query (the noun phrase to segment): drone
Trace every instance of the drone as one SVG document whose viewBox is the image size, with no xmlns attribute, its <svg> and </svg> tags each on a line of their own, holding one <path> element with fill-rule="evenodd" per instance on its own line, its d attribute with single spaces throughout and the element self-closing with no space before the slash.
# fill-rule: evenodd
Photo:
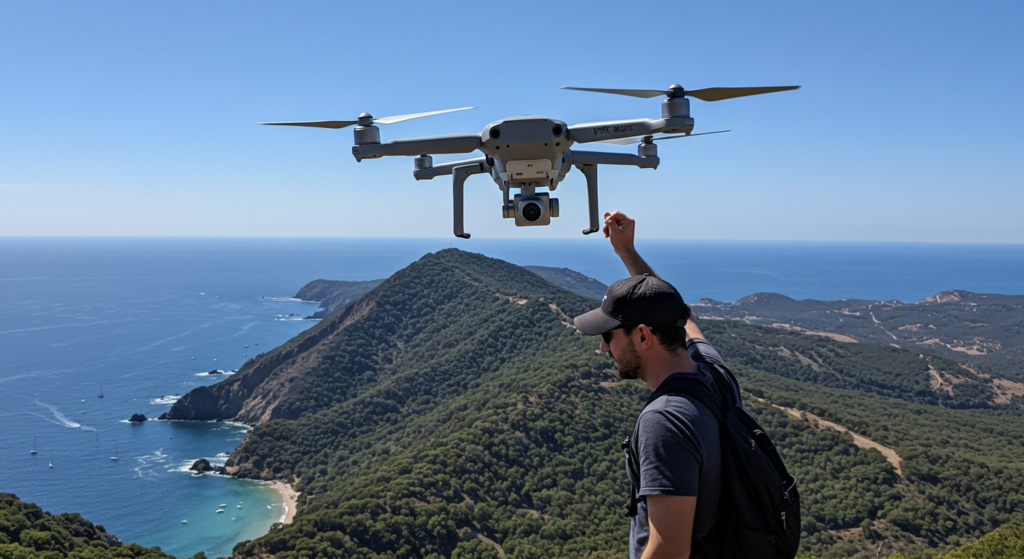
<svg viewBox="0 0 1024 559">
<path fill-rule="evenodd" d="M 690 97 L 708 102 L 797 89 L 801 86 L 753 87 L 721 87 L 687 90 L 677 83 L 665 90 L 641 89 L 613 89 L 566 87 L 562 89 L 596 92 L 646 98 L 663 96 L 660 119 L 649 118 L 590 122 L 571 125 L 556 119 L 530 115 L 506 118 L 489 124 L 478 134 L 456 134 L 393 140 L 382 144 L 378 124 L 392 124 L 412 119 L 471 109 L 467 107 L 377 118 L 367 113 L 360 114 L 357 120 L 341 121 L 269 122 L 261 124 L 339 129 L 355 125 L 352 152 L 357 162 L 389 156 L 415 156 L 413 176 L 417 180 L 430 180 L 438 176 L 453 175 L 453 232 L 456 237 L 470 239 L 464 228 L 464 185 L 469 176 L 488 173 L 503 193 L 502 218 L 514 219 L 516 226 L 546 226 L 559 215 L 558 199 L 549 196 L 574 166 L 586 177 L 589 209 L 589 227 L 581 232 L 586 235 L 599 231 L 601 225 L 598 208 L 598 165 L 623 165 L 657 169 L 660 163 L 656 141 L 729 132 L 729 130 L 693 134 L 694 120 L 690 115 Z M 575 145 L 595 142 L 625 145 L 640 143 L 635 154 L 570 149 Z M 483 157 L 434 165 L 432 155 L 471 153 L 479 150 Z M 537 188 L 547 188 L 549 192 L 538 192 Z"/>
</svg>

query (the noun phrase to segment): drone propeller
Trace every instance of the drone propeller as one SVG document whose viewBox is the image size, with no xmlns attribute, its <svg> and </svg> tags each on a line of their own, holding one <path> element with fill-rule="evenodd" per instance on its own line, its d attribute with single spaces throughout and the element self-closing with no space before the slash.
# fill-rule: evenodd
<svg viewBox="0 0 1024 559">
<path fill-rule="evenodd" d="M 678 84 L 673 84 L 668 90 L 633 89 L 615 89 L 593 88 L 563 87 L 562 89 L 597 92 L 644 98 L 651 98 L 659 96 L 678 97 L 692 97 L 706 101 L 716 101 L 747 96 L 798 89 L 801 86 L 749 87 L 717 87 L 694 90 L 686 90 Z"/>
<path fill-rule="evenodd" d="M 688 137 L 729 132 L 732 130 L 725 130 L 723 131 L 717 131 L 700 133 L 696 134 L 664 136 L 661 137 L 645 136 L 639 139 L 633 138 L 624 138 L 598 141 L 597 143 L 604 143 L 622 145 L 645 142 L 645 140 L 656 141 L 679 138 L 684 138 Z"/>
<path fill-rule="evenodd" d="M 360 117 L 368 117 L 372 118 L 372 122 L 378 124 L 392 124 L 417 118 L 452 112 L 474 109 L 476 107 L 465 107 L 453 109 L 400 115 L 379 118 L 373 118 L 369 115 L 365 113 Z M 359 120 L 352 120 L 348 121 L 314 121 L 292 122 L 272 122 L 258 123 L 265 125 L 274 125 L 297 126 L 314 127 L 334 129 L 339 129 L 354 125 L 359 124 Z"/>
</svg>

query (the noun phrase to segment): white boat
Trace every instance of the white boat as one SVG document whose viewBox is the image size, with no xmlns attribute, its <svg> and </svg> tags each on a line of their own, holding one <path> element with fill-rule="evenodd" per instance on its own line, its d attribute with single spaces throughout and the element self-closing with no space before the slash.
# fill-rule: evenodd
<svg viewBox="0 0 1024 559">
<path fill-rule="evenodd" d="M 109 460 L 116 461 L 118 460 L 118 452 L 117 443 L 115 443 L 115 455 L 109 458 L 111 459 Z"/>
<path fill-rule="evenodd" d="M 188 524 L 188 521 L 187 520 L 183 520 L 182 523 L 184 524 Z"/>
<path fill-rule="evenodd" d="M 241 505 L 237 505 L 237 508 L 241 509 L 242 507 Z"/>
<path fill-rule="evenodd" d="M 33 440 L 33 445 L 31 451 L 30 449 L 30 454 L 34 455 L 38 452 L 34 449 L 36 445 L 36 438 L 34 435 Z"/>
<path fill-rule="evenodd" d="M 49 464 L 49 467 L 52 468 L 53 468 L 52 459 Z"/>
<path fill-rule="evenodd" d="M 219 507 L 222 508 L 226 507 L 228 505 L 224 504 L 220 504 Z"/>
<path fill-rule="evenodd" d="M 219 509 L 215 512 L 218 513 L 222 513 L 225 511 L 221 509 Z"/>
</svg>

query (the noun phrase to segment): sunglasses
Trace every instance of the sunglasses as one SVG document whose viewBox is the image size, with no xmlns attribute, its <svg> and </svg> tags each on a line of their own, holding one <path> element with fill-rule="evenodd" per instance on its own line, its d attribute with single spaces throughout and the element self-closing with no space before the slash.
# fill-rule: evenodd
<svg viewBox="0 0 1024 559">
<path fill-rule="evenodd" d="M 600 335 L 602 339 L 606 345 L 610 345 L 612 338 L 612 332 L 623 328 L 629 326 L 636 327 L 632 324 L 623 323 L 617 327 L 602 333 Z"/>
</svg>

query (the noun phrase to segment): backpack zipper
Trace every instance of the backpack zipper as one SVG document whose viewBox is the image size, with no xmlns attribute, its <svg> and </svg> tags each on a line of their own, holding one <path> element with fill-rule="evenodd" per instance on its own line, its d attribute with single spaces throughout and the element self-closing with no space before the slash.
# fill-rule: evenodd
<svg viewBox="0 0 1024 559">
<path fill-rule="evenodd" d="M 782 511 L 781 515 L 784 531 L 786 528 L 786 513 Z"/>
</svg>

